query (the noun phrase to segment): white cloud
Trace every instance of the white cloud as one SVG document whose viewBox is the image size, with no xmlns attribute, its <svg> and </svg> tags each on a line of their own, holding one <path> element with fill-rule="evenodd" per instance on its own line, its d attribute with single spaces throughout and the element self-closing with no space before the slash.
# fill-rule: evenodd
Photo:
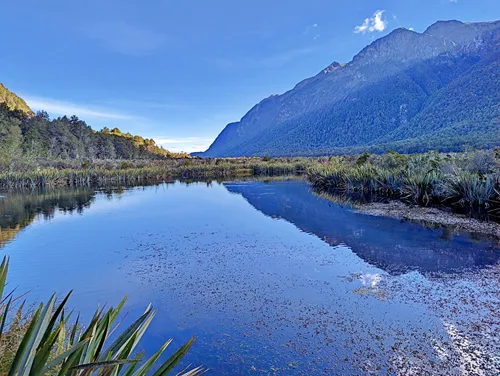
<svg viewBox="0 0 500 376">
<path fill-rule="evenodd" d="M 46 111 L 50 114 L 63 115 L 71 116 L 72 115 L 76 115 L 80 117 L 112 119 L 132 119 L 132 116 L 125 114 L 116 112 L 108 109 L 100 108 L 93 106 L 77 104 L 65 101 L 62 101 L 49 98 L 37 97 L 26 95 L 22 96 L 30 107 L 34 110 L 42 110 Z"/>
<path fill-rule="evenodd" d="M 375 288 L 379 284 L 382 279 L 382 278 L 381 274 L 370 274 L 366 273 L 368 274 L 361 274 L 359 278 L 360 279 L 363 286 L 365 286 Z"/>
<path fill-rule="evenodd" d="M 384 10 L 378 10 L 370 17 L 365 19 L 362 24 L 354 28 L 354 33 L 361 33 L 363 34 L 367 32 L 374 32 L 376 31 L 381 32 L 385 30 L 387 26 L 388 22 L 382 18 Z"/>
<path fill-rule="evenodd" d="M 414 31 L 414 28 L 410 27 L 409 29 L 410 31 Z"/>
<path fill-rule="evenodd" d="M 163 138 L 159 137 L 154 139 L 156 143 L 164 147 L 168 150 L 174 152 L 187 152 L 189 153 L 197 151 L 205 151 L 211 144 L 215 138 L 192 137 L 180 138 Z"/>
<path fill-rule="evenodd" d="M 307 26 L 304 30 L 302 34 L 305 35 L 313 35 L 312 39 L 315 40 L 316 40 L 322 35 L 318 32 L 319 28 L 319 24 L 315 23 L 314 24 Z"/>
</svg>

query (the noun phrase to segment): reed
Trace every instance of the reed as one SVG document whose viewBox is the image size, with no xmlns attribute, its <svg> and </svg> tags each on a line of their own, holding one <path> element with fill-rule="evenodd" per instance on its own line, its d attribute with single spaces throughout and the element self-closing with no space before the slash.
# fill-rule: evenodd
<svg viewBox="0 0 500 376">
<path fill-rule="evenodd" d="M 219 178 L 249 176 L 278 176 L 296 174 L 303 174 L 309 166 L 318 163 L 315 159 L 298 158 L 294 159 L 280 158 L 274 159 L 246 158 L 230 159 L 195 159 L 152 161 L 99 161 L 77 165 L 73 162 L 61 161 L 39 169 L 26 171 L 10 171 L 0 172 L 0 187 L 5 188 L 72 186 L 81 186 L 111 184 L 133 184 L 151 181 L 162 181 L 175 178 L 193 179 L 198 178 Z"/>
</svg>

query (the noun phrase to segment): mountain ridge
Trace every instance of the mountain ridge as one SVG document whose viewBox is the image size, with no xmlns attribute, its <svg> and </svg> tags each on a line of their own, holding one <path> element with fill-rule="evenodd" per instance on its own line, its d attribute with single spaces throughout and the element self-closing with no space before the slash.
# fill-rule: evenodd
<svg viewBox="0 0 500 376">
<path fill-rule="evenodd" d="M 8 89 L 0 82 L 0 104 L 4 103 L 12 111 L 18 110 L 29 116 L 33 116 L 34 113 L 24 100 Z"/>
<path fill-rule="evenodd" d="M 405 152 L 422 151 L 441 146 L 437 142 L 431 145 L 427 142 L 419 146 L 418 138 L 426 135 L 413 133 L 408 138 L 396 129 L 422 128 L 443 135 L 460 122 L 465 122 L 463 128 L 470 127 L 481 103 L 465 106 L 471 111 L 461 112 L 463 117 L 448 125 L 448 119 L 441 119 L 441 124 L 431 120 L 427 123 L 414 125 L 415 117 L 439 99 L 446 100 L 438 93 L 455 82 L 462 82 L 462 97 L 467 97 L 467 91 L 478 93 L 490 104 L 476 125 L 477 135 L 470 129 L 454 143 L 443 139 L 443 148 L 449 150 L 470 146 L 487 147 L 498 144 L 498 140 L 488 141 L 499 126 L 498 99 L 500 69 L 494 58 L 500 51 L 500 21 L 473 23 L 465 23 L 458 21 L 438 21 L 421 33 L 401 28 L 395 30 L 365 47 L 346 64 L 333 63 L 314 76 L 301 81 L 292 89 L 282 94 L 269 97 L 256 104 L 240 121 L 228 124 L 205 152 L 196 154 L 206 157 L 214 157 L 264 155 L 279 156 L 332 154 L 365 151 L 382 152 L 389 147 Z M 483 72 L 477 72 L 464 83 L 463 78 L 478 63 L 484 64 Z M 386 137 L 376 144 L 381 135 Z M 392 139 L 386 134 L 393 134 Z"/>
</svg>

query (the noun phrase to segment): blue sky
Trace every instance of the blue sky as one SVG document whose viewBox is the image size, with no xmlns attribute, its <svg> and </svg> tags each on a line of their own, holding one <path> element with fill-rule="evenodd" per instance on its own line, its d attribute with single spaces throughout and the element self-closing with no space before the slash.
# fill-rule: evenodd
<svg viewBox="0 0 500 376">
<path fill-rule="evenodd" d="M 3 37 L 0 55 L 0 81 L 10 89 L 24 97 L 34 110 L 45 109 L 53 116 L 76 114 L 95 129 L 118 126 L 121 130 L 153 138 L 170 150 L 191 152 L 205 149 L 227 123 L 238 120 L 255 104 L 269 95 L 282 93 L 303 79 L 313 75 L 334 61 L 347 62 L 361 49 L 372 41 L 399 27 L 412 28 L 419 33 L 437 20 L 487 21 L 500 19 L 500 0 L 352 0 L 348 1 L 322 0 L 255 0 L 251 1 L 223 0 L 147 0 L 91 0 L 79 1 L 57 0 L 3 1 L 0 33 Z"/>
</svg>

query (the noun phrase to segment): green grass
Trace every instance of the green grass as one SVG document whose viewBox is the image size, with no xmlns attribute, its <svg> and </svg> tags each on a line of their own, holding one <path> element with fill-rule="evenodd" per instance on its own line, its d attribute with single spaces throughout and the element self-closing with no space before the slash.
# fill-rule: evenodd
<svg viewBox="0 0 500 376">
<path fill-rule="evenodd" d="M 192 158 L 155 161 L 149 160 L 136 160 L 128 161 L 112 160 L 80 161 L 70 160 L 48 161 L 37 161 L 36 168 L 32 166 L 24 171 L 5 171 L 0 174 L 0 187 L 7 188 L 58 186 L 84 186 L 118 184 L 146 184 L 179 178 L 186 179 L 223 179 L 245 177 L 270 177 L 306 174 L 312 185 L 319 191 L 340 190 L 347 192 L 368 192 L 407 200 L 422 205 L 429 205 L 438 203 L 467 205 L 483 207 L 498 206 L 499 195 L 500 155 L 499 150 L 480 150 L 466 153 L 442 154 L 435 152 L 411 155 L 403 155 L 390 151 L 382 155 L 338 156 L 315 158 L 230 158 L 200 159 Z"/>
</svg>

